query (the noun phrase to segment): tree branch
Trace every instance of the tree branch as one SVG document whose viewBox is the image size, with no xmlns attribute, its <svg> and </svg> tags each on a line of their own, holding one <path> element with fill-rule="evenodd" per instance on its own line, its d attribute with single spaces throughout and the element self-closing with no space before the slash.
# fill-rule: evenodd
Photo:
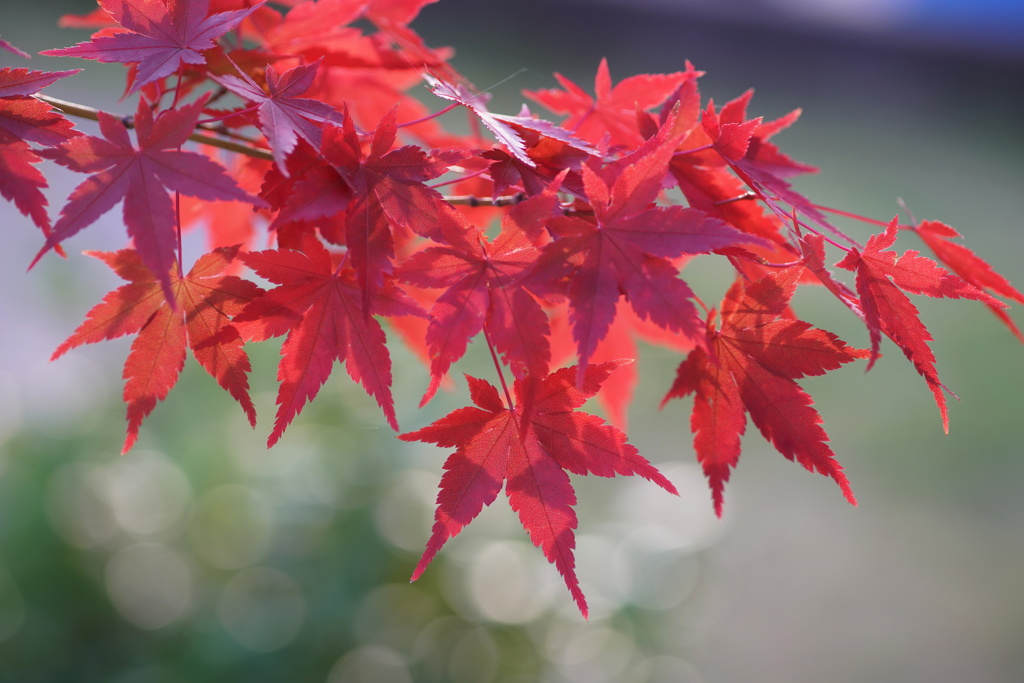
<svg viewBox="0 0 1024 683">
<path fill-rule="evenodd" d="M 188 138 L 196 142 L 257 158 L 273 161 L 271 151 L 196 132 Z M 86 106 L 65 101 L 45 95 L 37 94 L 35 98 L 46 103 L 65 114 L 95 121 L 99 120 L 99 110 Z M 221 134 L 217 126 L 210 124 L 198 124 L 198 128 L 217 134 Z M 130 119 L 122 119 L 127 127 L 132 127 Z"/>
</svg>

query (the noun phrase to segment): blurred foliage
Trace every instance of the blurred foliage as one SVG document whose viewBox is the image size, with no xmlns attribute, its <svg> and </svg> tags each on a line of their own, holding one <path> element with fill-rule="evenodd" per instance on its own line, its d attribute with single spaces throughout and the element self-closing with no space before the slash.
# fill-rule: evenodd
<svg viewBox="0 0 1024 683">
<path fill-rule="evenodd" d="M 659 611 L 678 604 L 695 588 L 697 567 L 678 531 L 648 527 L 642 543 L 659 551 L 647 574 L 690 572 L 682 591 L 652 592 L 646 581 L 631 581 L 632 567 L 620 567 L 609 587 L 618 597 L 596 595 L 596 616 L 584 629 L 556 573 L 530 544 L 506 508 L 466 544 L 458 545 L 415 585 L 407 582 L 429 528 L 435 475 L 412 466 L 401 442 L 358 418 L 346 387 L 318 398 L 280 446 L 270 453 L 205 375 L 190 365 L 173 397 L 156 412 L 139 448 L 125 456 L 117 455 L 121 407 L 112 395 L 94 395 L 89 410 L 102 414 L 76 434 L 47 435 L 45 423 L 23 425 L 4 444 L 0 496 L 0 681 L 23 683 L 59 681 L 137 683 L 228 680 L 402 683 L 406 681 L 535 681 L 555 662 L 576 680 L 651 680 L 652 667 L 669 672 L 688 665 L 674 658 L 652 662 Z M 580 540 L 581 563 L 630 562 L 584 534 Z"/>
</svg>

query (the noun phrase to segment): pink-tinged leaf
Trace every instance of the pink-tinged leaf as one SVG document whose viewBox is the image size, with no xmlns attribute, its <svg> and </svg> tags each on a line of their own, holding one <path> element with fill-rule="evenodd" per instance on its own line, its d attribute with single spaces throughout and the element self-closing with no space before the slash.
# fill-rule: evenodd
<svg viewBox="0 0 1024 683">
<path fill-rule="evenodd" d="M 744 432 L 747 412 L 764 437 L 785 457 L 835 480 L 849 503 L 856 504 L 849 482 L 835 457 L 809 395 L 793 380 L 810 375 L 819 375 L 859 358 L 868 357 L 868 352 L 850 347 L 833 334 L 814 328 L 801 320 L 782 318 L 804 268 L 795 266 L 752 283 L 741 277 L 730 289 L 722 303 L 720 328 L 716 330 L 714 310 L 707 319 L 708 351 L 696 347 L 679 366 L 675 381 L 663 401 L 695 394 L 691 423 L 697 457 L 709 480 L 716 514 L 722 515 L 724 486 L 740 457 L 740 437 Z"/>
<path fill-rule="evenodd" d="M 430 84 L 433 93 L 439 97 L 453 101 L 469 108 L 506 148 L 521 162 L 531 167 L 535 165 L 526 152 L 525 142 L 512 126 L 498 118 L 487 109 L 486 104 L 489 97 L 485 94 L 471 92 L 468 88 L 460 83 L 452 83 L 440 80 L 426 73 L 423 78 Z"/>
<path fill-rule="evenodd" d="M 465 85 L 446 82 L 429 75 L 423 76 L 432 87 L 432 91 L 435 95 L 458 103 L 469 108 L 519 162 L 528 167 L 535 167 L 536 163 L 530 156 L 527 149 L 528 141 L 534 145 L 539 137 L 546 137 L 570 146 L 582 154 L 592 156 L 600 156 L 598 152 L 588 143 L 562 127 L 531 115 L 525 106 L 519 116 L 500 115 L 489 112 L 486 105 L 489 95 L 471 92 Z"/>
<path fill-rule="evenodd" d="M 805 266 L 818 278 L 821 283 L 859 318 L 863 321 L 864 315 L 857 297 L 845 284 L 835 279 L 825 264 L 824 238 L 818 234 L 808 233 L 800 237 L 800 246 L 803 253 Z"/>
<path fill-rule="evenodd" d="M 795 161 L 781 153 L 775 145 L 767 141 L 770 137 L 791 124 L 800 115 L 798 110 L 774 121 L 764 122 L 759 118 L 746 121 L 746 108 L 754 92 L 748 90 L 744 95 L 726 104 L 718 114 L 711 102 L 703 113 L 701 122 L 703 129 L 720 156 L 746 185 L 783 221 L 787 221 L 795 209 L 847 243 L 853 244 L 853 240 L 832 224 L 822 212 L 807 198 L 793 190 L 787 179 L 794 176 L 818 171 L 815 167 Z"/>
<path fill-rule="evenodd" d="M 60 79 L 79 73 L 80 69 L 56 72 L 35 71 L 23 68 L 5 68 L 0 69 L 0 98 L 31 95 L 48 86 Z"/>
<path fill-rule="evenodd" d="M 239 69 L 240 78 L 228 75 L 222 76 L 210 75 L 211 79 L 219 83 L 247 101 L 256 103 L 261 130 L 270 142 L 275 163 L 281 172 L 288 175 L 285 159 L 294 149 L 300 138 L 305 140 L 318 149 L 321 145 L 321 123 L 340 125 L 343 120 L 342 114 L 327 103 L 312 99 L 298 97 L 312 86 L 320 61 L 292 68 L 279 75 L 273 65 L 268 65 L 266 72 L 268 94 L 249 76 Z"/>
<path fill-rule="evenodd" d="M 267 1 L 260 0 L 248 8 L 218 13 L 208 16 L 209 0 L 167 0 L 166 4 L 162 2 L 141 2 L 137 0 L 101 0 L 101 5 L 124 30 L 119 32 L 97 35 L 93 39 L 68 48 L 45 51 L 39 54 L 54 56 L 73 56 L 105 62 L 129 63 L 138 65 L 126 94 L 131 94 L 144 85 L 173 74 L 183 64 L 199 65 L 207 63 L 202 53 L 216 46 L 214 41 L 235 27 L 246 17 Z"/>
<path fill-rule="evenodd" d="M 8 51 L 14 54 L 27 59 L 31 56 L 18 48 L 12 45 L 8 42 L 6 40 L 0 39 L 0 48 Z"/>
<path fill-rule="evenodd" d="M 89 311 L 84 322 L 53 354 L 52 360 L 81 345 L 137 333 L 124 367 L 124 400 L 127 405 L 127 434 L 123 451 L 128 452 L 135 442 L 142 422 L 175 385 L 184 363 L 187 348 L 208 373 L 241 405 L 251 424 L 255 425 L 255 409 L 249 396 L 248 375 L 251 368 L 240 339 L 229 326 L 230 319 L 263 291 L 255 284 L 223 272 L 236 256 L 237 248 L 216 249 L 200 258 L 185 278 L 172 271 L 170 284 L 174 299 L 167 301 L 161 283 L 146 266 L 137 251 L 130 249 L 109 253 L 92 253 L 129 283 L 109 293 Z"/>
<path fill-rule="evenodd" d="M 511 506 L 531 540 L 558 569 L 581 613 L 586 617 L 589 610 L 576 576 L 574 559 L 576 516 L 573 507 L 577 500 L 566 471 L 601 476 L 638 475 L 657 484 L 672 494 L 678 494 L 673 485 L 631 446 L 623 433 L 598 418 L 575 410 L 600 390 L 602 382 L 623 362 L 619 361 L 590 366 L 583 374 L 583 381 L 577 386 L 577 368 L 564 368 L 545 376 L 532 375 L 516 380 L 513 389 L 517 404 L 504 406 L 496 388 L 480 379 L 467 377 L 475 407 L 460 408 L 425 428 L 399 436 L 402 440 L 430 442 L 446 448 L 456 448 L 444 465 L 431 537 L 412 578 L 418 578 L 448 539 L 455 536 L 495 499 L 503 484 Z"/>
</svg>

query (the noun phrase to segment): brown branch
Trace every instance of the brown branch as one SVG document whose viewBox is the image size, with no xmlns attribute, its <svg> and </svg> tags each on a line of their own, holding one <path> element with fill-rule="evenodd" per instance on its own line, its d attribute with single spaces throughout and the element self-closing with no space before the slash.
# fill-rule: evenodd
<svg viewBox="0 0 1024 683">
<path fill-rule="evenodd" d="M 201 133 L 195 131 L 188 140 L 257 158 L 273 161 L 272 152 L 264 149 Z M 474 207 L 481 206 L 492 206 L 497 207 L 517 205 L 526 199 L 526 194 L 521 192 L 516 194 L 494 198 L 478 197 L 472 195 L 448 196 L 443 197 L 450 204 Z M 46 103 L 65 114 L 98 122 L 100 110 L 87 106 L 69 102 L 37 93 L 35 98 Z M 219 135 L 233 135 L 218 124 L 198 124 L 197 128 Z M 113 114 L 128 128 L 133 128 L 132 117 L 117 117 Z M 563 212 L 572 213 L 569 209 L 563 207 Z"/>
<path fill-rule="evenodd" d="M 515 205 L 520 203 L 526 199 L 525 193 L 518 193 L 514 195 L 497 197 L 498 198 L 479 197 L 472 195 L 448 196 L 444 197 L 445 201 L 453 205 L 460 205 L 472 207 L 489 206 L 497 207 Z"/>
<path fill-rule="evenodd" d="M 273 158 L 269 150 L 267 150 L 196 132 L 188 138 L 193 141 L 253 157 L 272 161 Z M 86 106 L 64 101 L 56 98 L 36 94 L 36 99 L 44 102 L 65 114 L 95 121 L 99 120 L 99 110 Z M 221 134 L 219 127 L 213 124 L 200 124 L 196 127 L 217 134 Z M 120 118 L 127 127 L 132 127 L 130 119 Z"/>
</svg>

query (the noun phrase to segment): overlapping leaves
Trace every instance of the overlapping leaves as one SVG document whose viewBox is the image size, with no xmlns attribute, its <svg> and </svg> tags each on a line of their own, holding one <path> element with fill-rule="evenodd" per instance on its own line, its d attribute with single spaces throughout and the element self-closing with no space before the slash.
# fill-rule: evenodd
<svg viewBox="0 0 1024 683">
<path fill-rule="evenodd" d="M 770 122 L 748 114 L 751 92 L 722 105 L 702 104 L 697 69 L 632 76 L 613 85 L 606 61 L 598 65 L 593 94 L 557 74 L 560 87 L 526 94 L 563 120 L 490 112 L 482 95 L 446 61 L 450 51 L 428 47 L 408 24 L 430 0 L 299 0 L 270 4 L 240 0 L 100 0 L 103 10 L 72 20 L 77 27 L 100 27 L 90 40 L 49 54 L 127 64 L 126 93 L 138 96 L 134 117 L 98 113 L 99 135 L 80 134 L 35 93 L 71 73 L 0 68 L 0 192 L 45 233 L 38 258 L 92 224 L 119 203 L 133 248 L 97 256 L 127 281 L 91 310 L 55 356 L 83 344 L 136 333 L 125 367 L 129 449 L 144 419 L 174 386 L 187 351 L 194 356 L 255 422 L 244 343 L 282 337 L 276 417 L 267 443 L 275 444 L 340 364 L 380 407 L 383 421 L 398 431 L 389 340 L 397 336 L 430 366 L 423 403 L 434 397 L 473 342 L 488 347 L 497 381 L 467 378 L 472 405 L 401 437 L 453 449 L 444 466 L 434 527 L 414 576 L 504 488 L 523 526 L 560 573 L 583 614 L 587 609 L 574 563 L 575 495 L 568 475 L 639 475 L 674 493 L 672 485 L 628 443 L 623 431 L 636 382 L 637 338 L 687 354 L 665 399 L 693 396 L 691 423 L 697 457 L 709 479 L 714 509 L 722 514 L 725 484 L 738 461 L 747 417 L 782 455 L 835 480 L 851 503 L 854 498 L 809 395 L 797 382 L 866 357 L 870 369 L 888 336 L 926 380 L 948 426 L 947 411 L 927 328 L 906 293 L 981 301 L 1021 337 L 997 296 L 1024 303 L 1024 296 L 937 221 L 902 227 L 896 220 L 862 247 L 789 183 L 815 168 L 786 156 L 771 139 L 798 119 L 799 110 Z M 798 286 L 820 283 L 863 323 L 871 349 L 862 351 L 800 319 L 791 302 Z M 211 233 L 269 240 L 258 252 L 225 247 L 201 256 L 186 276 L 181 228 L 189 215 L 212 219 Z M 717 311 L 708 309 L 680 272 L 684 264 L 712 253 L 738 273 Z M 85 176 L 52 224 L 37 163 L 44 157 Z M 450 133 L 429 112 L 438 102 L 420 87 L 425 80 L 432 94 L 468 108 L 473 135 Z M 183 146 L 201 125 L 206 141 L 244 154 L 222 164 Z M 901 228 L 915 231 L 940 261 L 892 249 Z M 580 410 L 591 396 L 603 401 L 615 426 Z M 833 273 L 826 248 L 842 251 L 837 267 L 856 273 L 852 286 Z M 236 274 L 246 267 L 273 286 L 266 291 Z M 224 114 L 223 96 L 245 102 Z"/>
</svg>

